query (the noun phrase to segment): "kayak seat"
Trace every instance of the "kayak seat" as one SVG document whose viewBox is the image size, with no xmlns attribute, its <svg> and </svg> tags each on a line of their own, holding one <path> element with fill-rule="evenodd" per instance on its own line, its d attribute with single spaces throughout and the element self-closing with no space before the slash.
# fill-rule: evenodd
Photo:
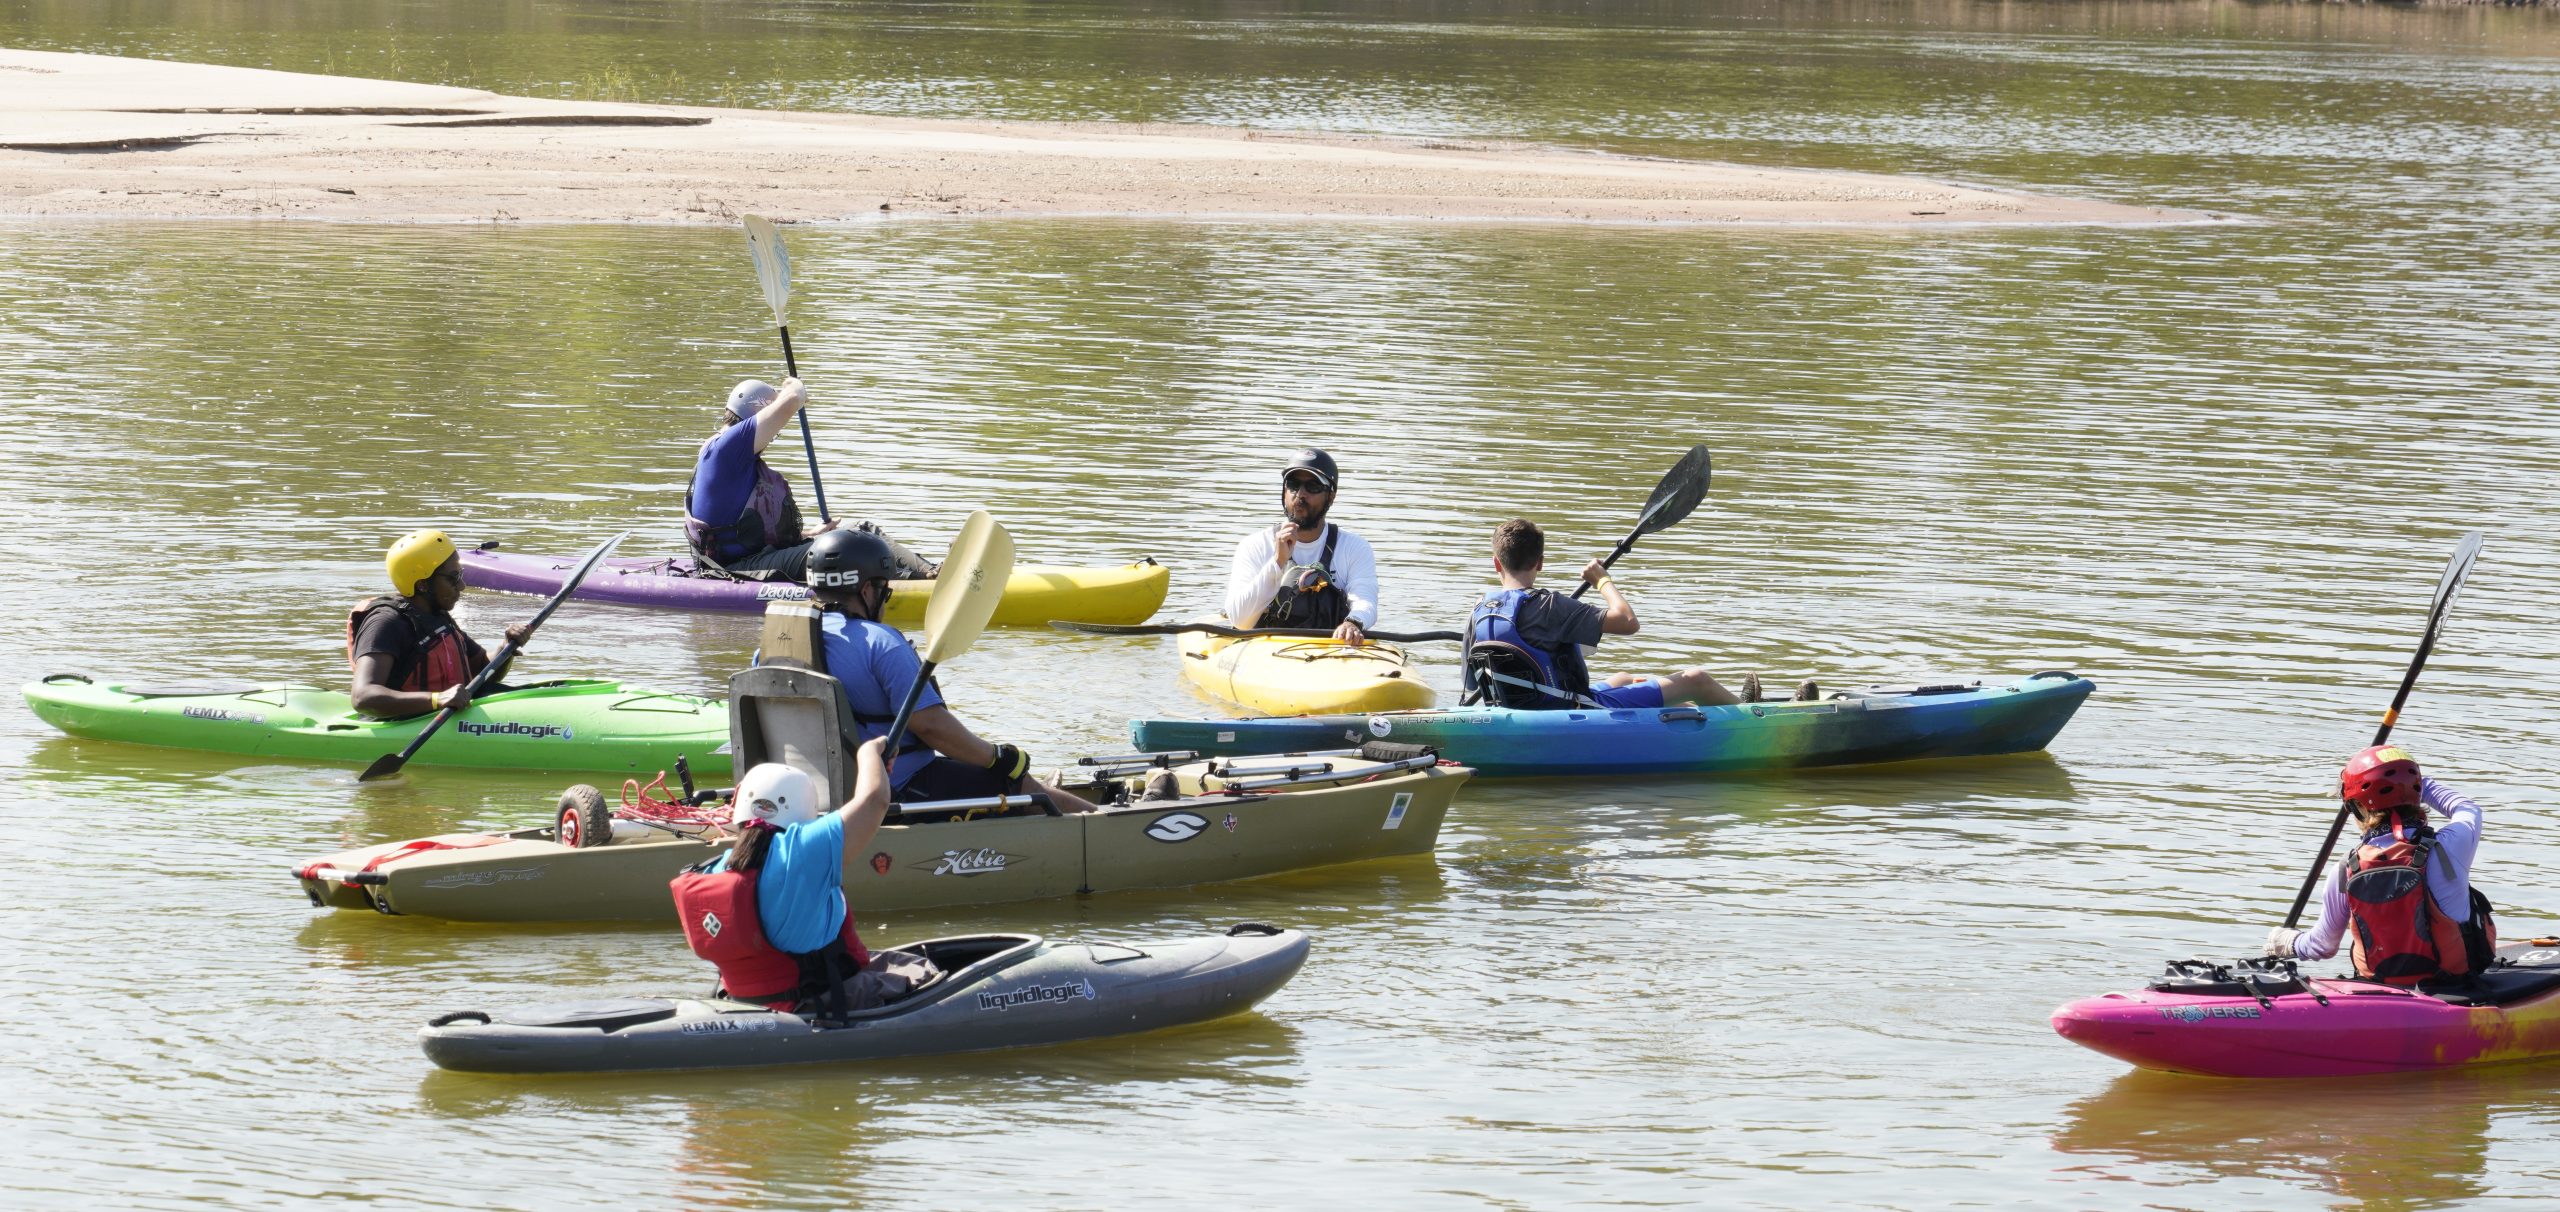
<svg viewBox="0 0 2560 1212">
<path fill-rule="evenodd" d="M 1482 700 L 1496 707 L 1515 709 L 1539 709 L 1557 705 L 1557 701 L 1536 688 L 1544 679 L 1543 672 L 1527 652 L 1515 645 L 1493 640 L 1477 640 L 1467 649 L 1464 679 L 1480 696 Z"/>
<path fill-rule="evenodd" d="M 836 679 L 813 670 L 759 665 L 730 678 L 730 734 L 733 766 L 742 772 L 761 762 L 782 762 L 809 775 L 817 784 L 818 801 L 823 804 L 840 803 L 851 795 L 854 746 L 844 727 L 843 696 Z"/>
<path fill-rule="evenodd" d="M 2489 1007 L 2504 1006 L 2560 989 L 2560 967 L 2530 967 L 2498 964 L 2468 979 L 2441 983 L 2423 983 L 2418 987 L 2420 992 L 2455 1005 Z"/>
</svg>

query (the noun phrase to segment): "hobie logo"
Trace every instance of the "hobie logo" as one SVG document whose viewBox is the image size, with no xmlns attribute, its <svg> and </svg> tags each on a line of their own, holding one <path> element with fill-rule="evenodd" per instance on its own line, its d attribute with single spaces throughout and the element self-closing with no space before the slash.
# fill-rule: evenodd
<svg viewBox="0 0 2560 1212">
<path fill-rule="evenodd" d="M 1187 811 L 1169 813 L 1157 818 L 1145 827 L 1144 834 L 1158 842 L 1177 843 L 1188 841 L 1207 828 L 1210 822 L 1202 816 Z"/>
<path fill-rule="evenodd" d="M 916 865 L 920 867 L 930 866 L 930 874 L 966 876 L 1004 872 L 1012 857 L 988 847 L 962 850 L 948 850 L 936 859 Z"/>
</svg>

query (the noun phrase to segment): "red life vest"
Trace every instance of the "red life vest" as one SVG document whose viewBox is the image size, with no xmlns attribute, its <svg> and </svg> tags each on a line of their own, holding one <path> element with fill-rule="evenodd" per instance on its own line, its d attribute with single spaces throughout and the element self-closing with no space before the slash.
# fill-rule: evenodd
<svg viewBox="0 0 2560 1212">
<path fill-rule="evenodd" d="M 845 975 L 868 963 L 869 955 L 857 935 L 849 907 L 837 938 L 814 953 L 789 953 L 776 948 L 765 935 L 756 903 L 758 872 L 704 871 L 709 862 L 684 871 L 671 881 L 676 907 L 687 941 L 698 956 L 716 965 L 722 989 L 732 998 L 763 1003 L 787 1012 L 820 990 L 812 987 L 830 979 L 826 958 L 840 954 L 849 962 Z"/>
<path fill-rule="evenodd" d="M 393 609 L 409 626 L 414 641 L 410 649 L 396 654 L 383 684 L 393 690 L 435 693 L 461 686 L 489 663 L 485 652 L 460 631 L 449 616 L 430 617 L 404 597 L 386 596 L 366 600 L 349 612 L 346 649 L 351 672 L 359 659 L 355 646 L 367 618 L 376 610 Z"/>
<path fill-rule="evenodd" d="M 2341 865 L 2349 909 L 2350 956 L 2357 976 L 2405 987 L 2429 980 L 2462 976 L 2472 971 L 2471 950 L 2462 921 L 2448 919 L 2437 906 L 2428 883 L 2428 866 L 2437 855 L 2431 831 L 2409 836 L 2405 820 L 2395 819 L 2389 841 L 2366 840 Z M 2495 931 L 2481 908 L 2483 901 L 2475 896 L 2472 907 L 2484 933 Z M 2494 933 L 2486 933 L 2486 952 L 2494 953 Z"/>
</svg>

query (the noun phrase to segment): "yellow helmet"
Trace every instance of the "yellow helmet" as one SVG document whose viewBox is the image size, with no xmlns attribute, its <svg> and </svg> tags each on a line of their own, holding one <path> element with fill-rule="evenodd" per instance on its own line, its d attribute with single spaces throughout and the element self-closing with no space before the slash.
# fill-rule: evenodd
<svg viewBox="0 0 2560 1212">
<path fill-rule="evenodd" d="M 443 531 L 432 529 L 421 529 L 411 533 L 392 545 L 386 556 L 385 565 L 392 587 L 403 596 L 415 596 L 418 585 L 429 577 L 447 560 L 457 556 L 457 548 Z"/>
</svg>

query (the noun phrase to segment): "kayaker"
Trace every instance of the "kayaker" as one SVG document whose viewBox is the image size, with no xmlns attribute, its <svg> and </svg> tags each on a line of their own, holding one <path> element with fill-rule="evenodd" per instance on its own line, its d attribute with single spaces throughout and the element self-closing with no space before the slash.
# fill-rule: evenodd
<svg viewBox="0 0 2560 1212">
<path fill-rule="evenodd" d="M 2464 976 L 2485 965 L 2496 949 L 2495 925 L 2488 900 L 2472 887 L 2468 875 L 2480 841 L 2481 808 L 2474 800 L 2425 775 L 2406 750 L 2385 744 L 2360 751 L 2342 769 L 2340 795 L 2353 809 L 2360 841 L 2330 874 L 2318 921 L 2308 931 L 2276 926 L 2269 931 L 2266 954 L 2283 958 L 2316 960 L 2332 957 L 2351 926 L 2350 957 L 2357 976 L 2397 985 Z M 2440 826 L 2429 823 L 2429 812 L 2444 819 Z"/>
<path fill-rule="evenodd" d="M 742 777 L 734 792 L 731 822 L 738 835 L 729 850 L 678 875 L 671 883 L 679 920 L 695 953 L 716 966 L 727 997 L 831 1018 L 891 1002 L 934 976 L 936 967 L 923 955 L 901 951 L 867 952 L 840 888 L 844 871 L 870 845 L 890 806 L 881 758 L 885 737 L 857 747 L 853 795 L 832 812 L 816 802 L 816 783 L 805 773 L 780 763 L 757 764 Z"/>
<path fill-rule="evenodd" d="M 864 739 L 883 737 L 906 693 L 922 670 L 921 660 L 901 632 L 878 621 L 901 567 L 895 548 L 879 535 L 836 529 L 814 540 L 807 561 L 808 586 L 820 609 L 819 642 L 825 669 L 843 688 L 846 708 Z M 1093 812 L 1091 803 L 1028 777 L 1029 758 L 1017 745 L 988 743 L 968 728 L 946 707 L 937 686 L 928 683 L 910 720 L 904 746 L 890 762 L 890 792 L 902 803 L 1045 793 L 1062 813 Z"/>
<path fill-rule="evenodd" d="M 1744 701 L 1702 669 L 1691 668 L 1664 677 L 1618 673 L 1594 686 L 1587 669 L 1583 648 L 1600 643 L 1604 635 L 1635 635 L 1640 620 L 1600 560 L 1592 560 L 1582 571 L 1582 581 L 1594 585 L 1606 606 L 1598 607 L 1534 585 L 1543 568 L 1544 532 L 1523 518 L 1500 525 L 1494 539 L 1494 566 L 1502 587 L 1487 594 L 1470 613 L 1466 680 L 1471 694 L 1487 676 L 1511 679 L 1491 687 L 1490 700 L 1516 706 L 1559 708 L 1578 705 L 1620 708 L 1658 708 L 1675 702 L 1726 705 Z M 1798 688 L 1798 699 L 1816 698 L 1819 689 L 1810 680 Z M 1746 693 L 1757 698 L 1757 676 L 1745 677 Z"/>
<path fill-rule="evenodd" d="M 900 579 L 930 579 L 936 566 L 889 538 L 872 521 L 830 522 L 806 529 L 787 480 L 762 458 L 764 450 L 798 413 L 805 401 L 805 386 L 795 378 L 786 378 L 779 389 L 759 380 L 741 380 L 723 403 L 721 427 L 701 446 L 685 499 L 687 540 L 698 562 L 733 573 L 764 572 L 781 581 L 802 581 L 808 543 L 819 534 L 841 527 L 877 535 L 899 557 Z"/>
<path fill-rule="evenodd" d="M 490 663 L 486 651 L 461 629 L 450 613 L 464 590 L 457 547 L 441 530 L 421 529 L 402 538 L 388 550 L 384 564 L 396 594 L 371 598 L 350 610 L 347 629 L 347 658 L 352 672 L 351 703 L 357 712 L 380 719 L 401 719 L 469 705 L 464 685 Z M 520 650 L 533 633 L 526 624 L 508 626 L 506 636 Z M 504 690 L 502 667 L 483 690 L 486 694 Z"/>
<path fill-rule="evenodd" d="M 1269 529 L 1245 535 L 1234 553 L 1223 613 L 1239 628 L 1331 628 L 1335 639 L 1354 645 L 1365 643 L 1365 629 L 1376 622 L 1377 583 L 1374 551 L 1364 538 L 1327 520 L 1338 491 L 1339 475 L 1334 459 L 1325 451 L 1311 448 L 1299 451 L 1283 472 L 1281 503 L 1286 520 Z"/>
</svg>

